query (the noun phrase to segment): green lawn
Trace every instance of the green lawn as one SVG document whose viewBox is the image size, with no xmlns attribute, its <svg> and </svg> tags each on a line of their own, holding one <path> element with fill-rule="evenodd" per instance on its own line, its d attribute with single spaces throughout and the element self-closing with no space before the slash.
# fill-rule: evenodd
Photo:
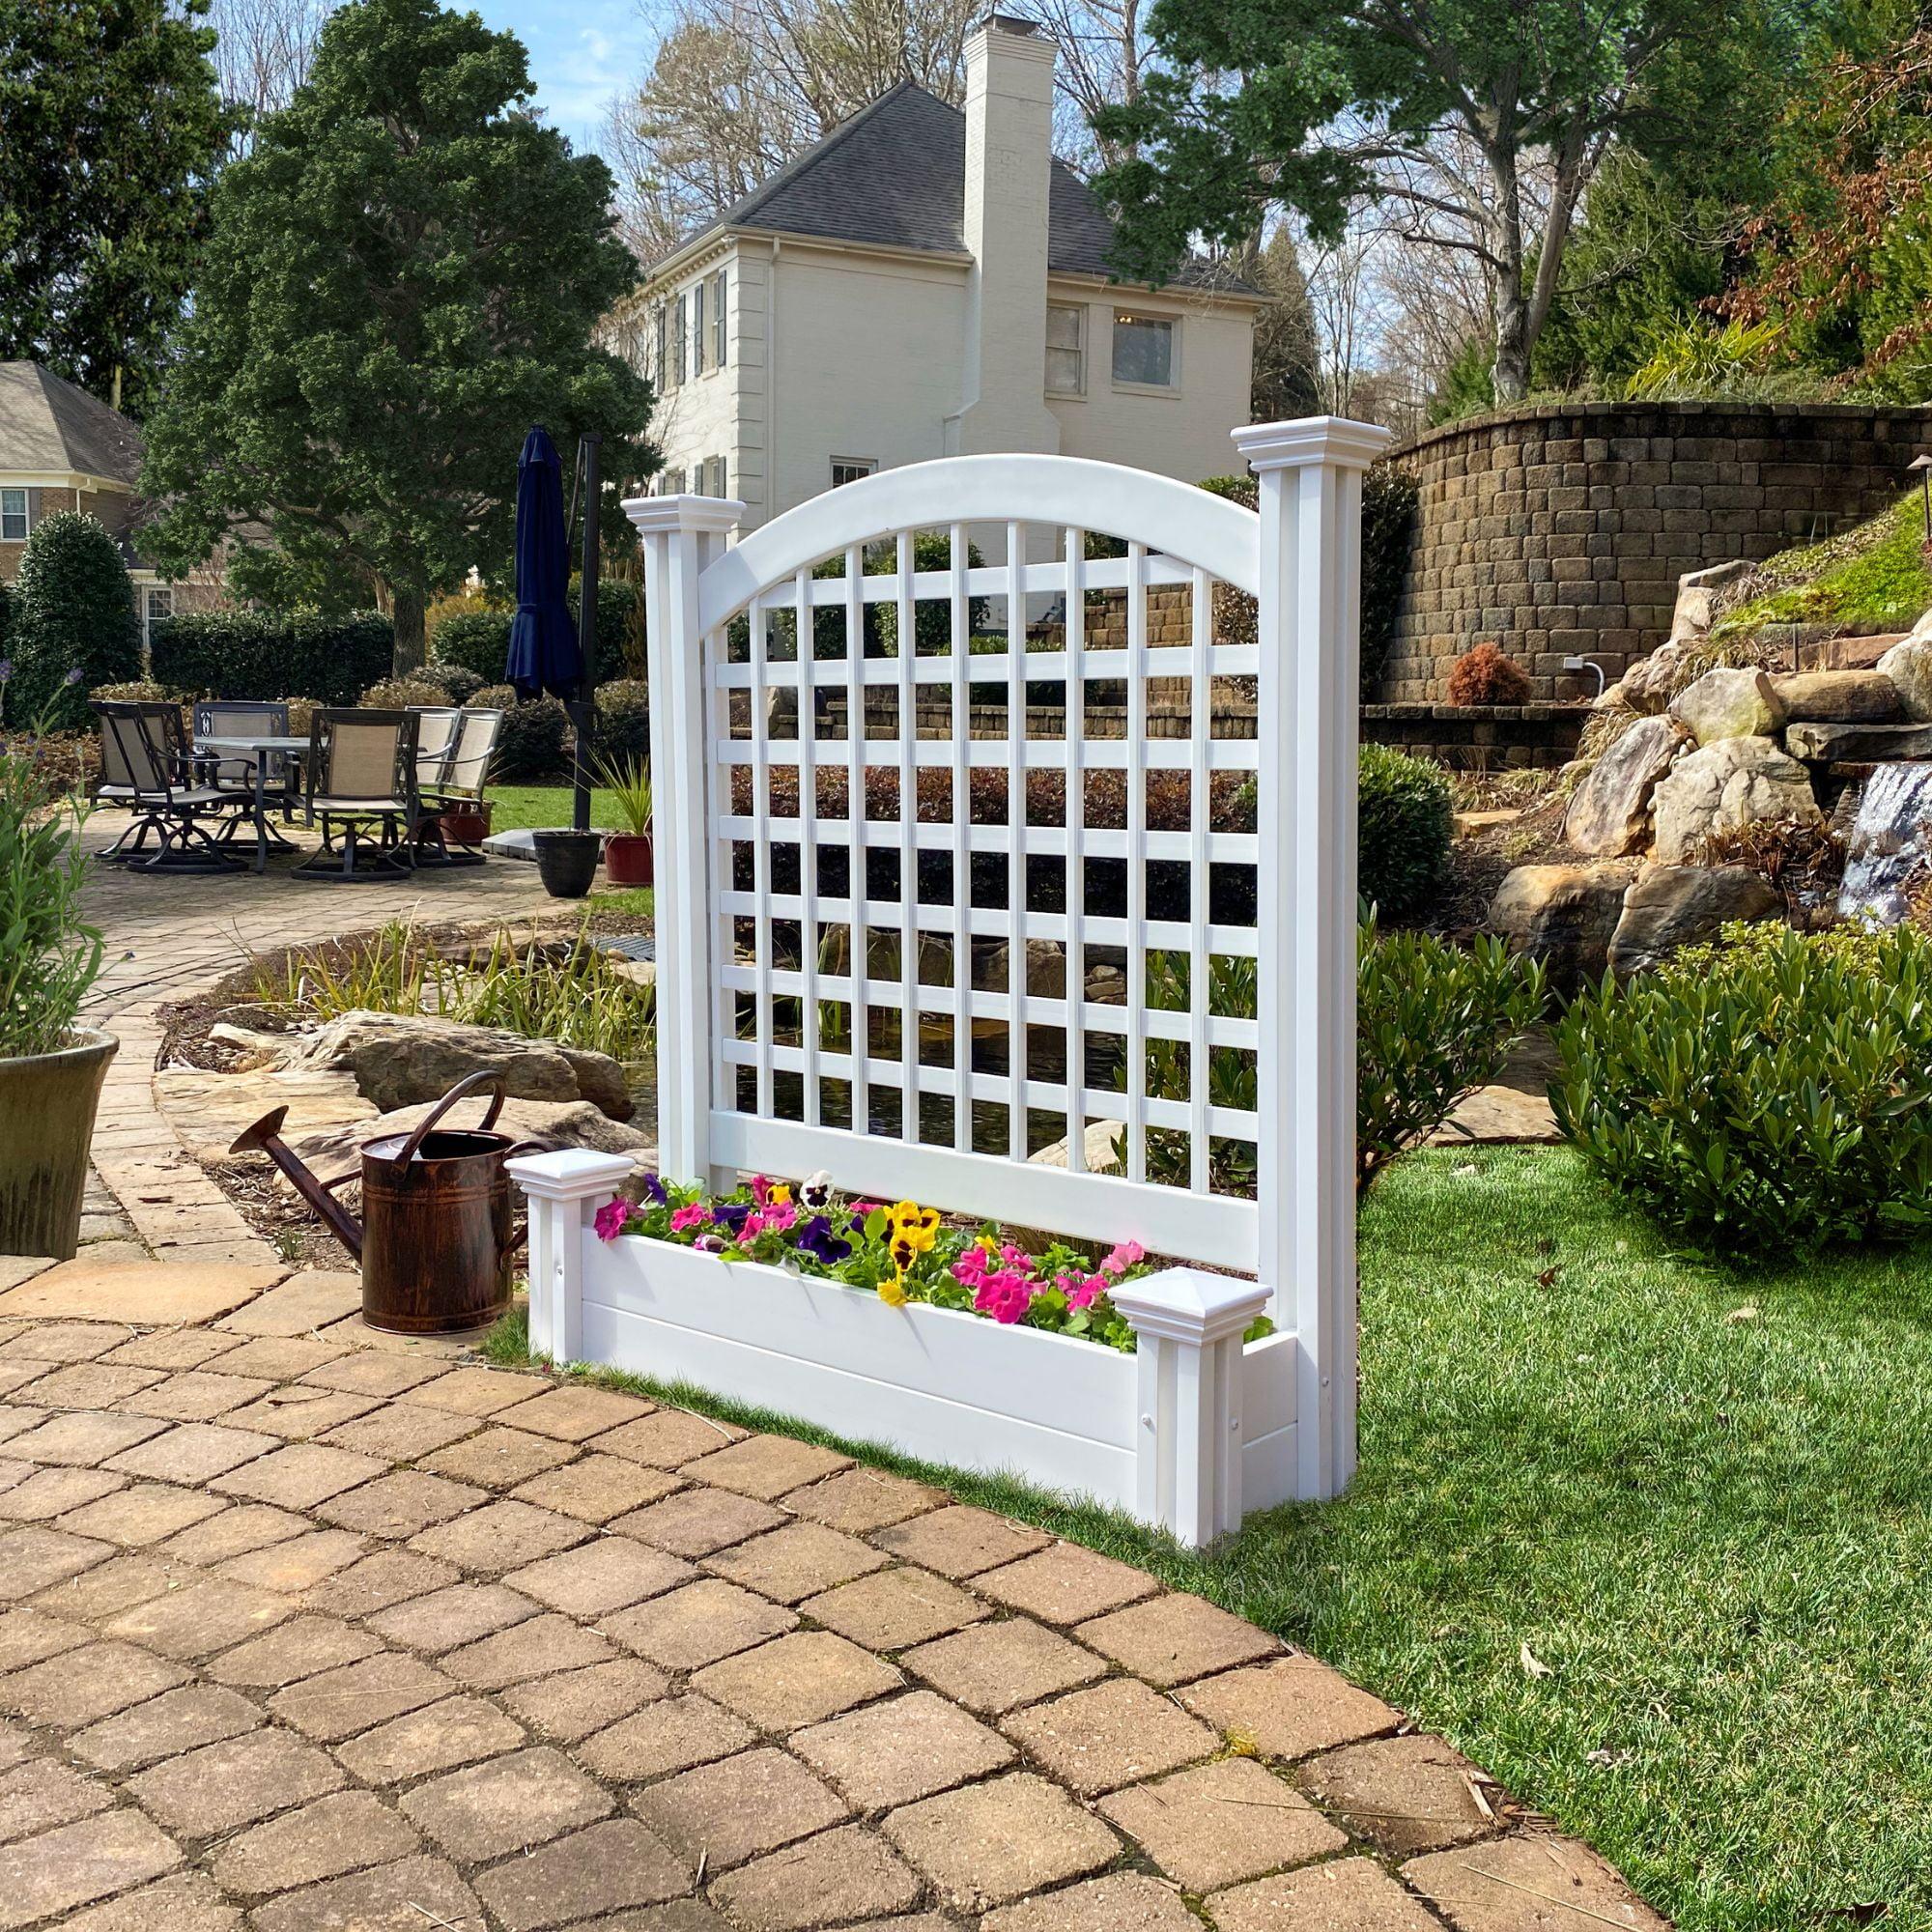
<svg viewBox="0 0 1932 1932">
<path fill-rule="evenodd" d="M 1687 1932 L 1861 1922 L 1879 1905 L 1899 1932 L 1932 1927 L 1932 1250 L 1845 1257 L 1786 1274 L 1744 1273 L 1682 1259 L 1600 1193 L 1565 1151 L 1504 1150 L 1418 1156 L 1381 1183 L 1363 1213 L 1362 1473 L 1339 1504 L 1270 1512 L 1211 1558 L 1190 1558 L 1104 1512 L 1065 1507 L 1007 1482 L 952 1478 L 960 1492 L 1152 1568 L 1311 1648 L 1466 1749 L 1521 1798 L 1592 1841 Z M 1523 1645 L 1551 1674 L 1525 1670 Z"/>
<path fill-rule="evenodd" d="M 570 786 L 491 785 L 486 793 L 494 805 L 492 832 L 537 828 L 567 828 L 572 824 L 573 791 Z M 591 794 L 591 824 L 594 829 L 614 830 L 620 829 L 610 796 L 594 787 Z"/>
</svg>

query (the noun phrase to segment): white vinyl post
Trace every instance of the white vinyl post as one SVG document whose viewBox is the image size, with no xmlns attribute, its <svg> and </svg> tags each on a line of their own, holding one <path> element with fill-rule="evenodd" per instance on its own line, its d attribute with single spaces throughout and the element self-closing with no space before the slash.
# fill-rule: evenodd
<svg viewBox="0 0 1932 1932">
<path fill-rule="evenodd" d="M 634 1169 L 630 1156 L 572 1149 L 508 1160 L 505 1169 L 526 1194 L 528 1209 L 529 1350 L 564 1365 L 582 1357 L 582 1301 L 585 1242 L 596 1209 L 610 1200 Z"/>
<path fill-rule="evenodd" d="M 1258 1037 L 1260 1279 L 1275 1291 L 1274 1319 L 1296 1332 L 1296 1493 L 1311 1501 L 1340 1494 L 1356 1465 L 1355 1017 L 1361 473 L 1392 440 L 1384 428 L 1321 416 L 1236 430 L 1233 440 L 1259 479 L 1259 828 L 1262 836 L 1257 920 L 1261 999 Z"/>
<path fill-rule="evenodd" d="M 1200 1548 L 1238 1528 L 1242 1518 L 1241 1336 L 1267 1305 L 1270 1292 L 1261 1283 L 1183 1266 L 1169 1268 L 1115 1288 L 1110 1296 L 1137 1337 L 1136 1516 L 1170 1532 L 1185 1547 Z"/>
<path fill-rule="evenodd" d="M 712 972 L 707 874 L 708 804 L 704 645 L 698 618 L 698 580 L 744 515 L 742 502 L 682 494 L 627 500 L 623 507 L 642 538 L 650 698 L 657 950 L 658 1146 L 661 1171 L 677 1181 L 728 1185 L 710 1160 L 712 1088 Z"/>
</svg>

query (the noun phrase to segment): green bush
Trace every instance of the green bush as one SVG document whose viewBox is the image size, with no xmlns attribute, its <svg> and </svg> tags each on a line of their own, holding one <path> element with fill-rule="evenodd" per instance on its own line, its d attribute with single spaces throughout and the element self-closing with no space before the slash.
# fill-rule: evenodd
<svg viewBox="0 0 1932 1932">
<path fill-rule="evenodd" d="M 476 693 L 492 681 L 468 667 L 447 662 L 439 658 L 432 658 L 423 668 L 422 676 L 447 693 L 450 703 L 461 705 L 471 703 Z"/>
<path fill-rule="evenodd" d="M 58 729 L 78 729 L 89 722 L 87 692 L 97 685 L 136 680 L 141 674 L 140 630 L 131 582 L 116 541 L 98 519 L 69 510 L 43 517 L 26 541 L 14 588 L 12 704 L 15 718 Z"/>
<path fill-rule="evenodd" d="M 1367 744 L 1361 747 L 1358 802 L 1360 895 L 1387 920 L 1403 921 L 1422 911 L 1444 883 L 1453 830 L 1452 793 L 1447 774 L 1434 763 L 1388 747 Z"/>
<path fill-rule="evenodd" d="M 274 700 L 301 696 L 331 706 L 354 705 L 365 688 L 388 675 L 393 662 L 393 626 L 376 611 L 332 618 L 312 613 L 224 611 L 185 614 L 156 622 L 151 633 L 152 673 L 156 680 L 187 693 L 229 698 Z"/>
<path fill-rule="evenodd" d="M 567 747 L 570 735 L 567 714 L 559 700 L 548 697 L 521 704 L 512 686 L 498 685 L 481 689 L 470 701 L 478 708 L 501 708 L 505 714 L 490 774 L 494 783 L 556 783 L 568 776 Z"/>
<path fill-rule="evenodd" d="M 359 707 L 380 710 L 399 710 L 411 707 L 443 707 L 451 701 L 448 690 L 425 670 L 411 676 L 381 679 L 367 688 L 357 700 Z"/>
<path fill-rule="evenodd" d="M 648 768 L 650 757 L 649 733 L 649 694 L 647 685 L 639 680 L 615 679 L 599 686 L 596 692 L 595 748 L 599 758 L 621 768 L 636 764 Z"/>
<path fill-rule="evenodd" d="M 485 686 L 497 684 L 503 678 L 513 612 L 506 610 L 463 611 L 441 619 L 429 645 L 437 662 L 459 667 L 475 673 Z"/>
<path fill-rule="evenodd" d="M 1551 1094 L 1558 1124 L 1593 1167 L 1668 1229 L 1719 1252 L 1802 1258 L 1832 1242 L 1917 1236 L 1932 1222 L 1932 940 L 1916 929 L 1807 936 L 1769 926 L 1727 933 L 1723 944 L 1683 952 L 1662 968 L 1619 986 L 1607 980 L 1574 1002 L 1556 1034 L 1561 1065 Z"/>
<path fill-rule="evenodd" d="M 99 929 L 86 923 L 80 900 L 91 865 L 78 838 L 79 812 L 59 761 L 46 741 L 16 731 L 0 748 L 0 1059 L 50 1053 L 67 1043 L 102 963 L 102 939 Z"/>
</svg>

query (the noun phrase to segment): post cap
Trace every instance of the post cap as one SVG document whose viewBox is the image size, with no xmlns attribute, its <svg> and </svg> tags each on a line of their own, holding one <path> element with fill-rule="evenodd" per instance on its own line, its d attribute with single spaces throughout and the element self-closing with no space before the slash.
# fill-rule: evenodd
<svg viewBox="0 0 1932 1932">
<path fill-rule="evenodd" d="M 1179 1265 L 1118 1285 L 1109 1291 L 1111 1300 L 1137 1334 L 1158 1336 L 1203 1347 L 1244 1331 L 1264 1311 L 1270 1298 L 1268 1290 L 1255 1281 Z"/>
<path fill-rule="evenodd" d="M 741 500 L 686 494 L 680 495 L 626 498 L 621 506 L 640 534 L 676 532 L 727 533 L 737 527 L 745 513 L 745 505 Z"/>
<path fill-rule="evenodd" d="M 1365 469 L 1385 451 L 1394 439 L 1391 431 L 1380 426 L 1331 416 L 1250 425 L 1231 433 L 1239 453 L 1257 472 L 1328 463 L 1347 469 Z"/>
<path fill-rule="evenodd" d="M 611 1194 L 633 1173 L 633 1157 L 580 1149 L 563 1149 L 550 1152 L 512 1158 L 505 1163 L 506 1171 L 531 1199 L 569 1201 Z"/>
</svg>

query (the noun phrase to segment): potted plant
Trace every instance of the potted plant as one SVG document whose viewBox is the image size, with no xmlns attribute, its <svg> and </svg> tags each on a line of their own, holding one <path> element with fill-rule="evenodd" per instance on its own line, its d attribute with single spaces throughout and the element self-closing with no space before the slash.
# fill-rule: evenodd
<svg viewBox="0 0 1932 1932">
<path fill-rule="evenodd" d="M 608 884 L 619 887 L 645 887 L 653 884 L 654 865 L 652 835 L 652 787 L 648 769 L 638 759 L 624 763 L 599 761 L 599 782 L 611 801 L 622 829 L 607 835 L 604 852 L 604 864 Z"/>
<path fill-rule="evenodd" d="M 77 1024 L 80 1008 L 101 971 L 102 940 L 81 916 L 80 895 L 89 863 L 78 838 L 83 810 L 63 782 L 43 736 L 26 730 L 0 746 L 0 1253 L 71 1258 L 76 1250 L 91 1139 L 105 1070 L 119 1044 L 111 1035 Z M 0 682 L 12 668 L 0 664 Z"/>
</svg>

